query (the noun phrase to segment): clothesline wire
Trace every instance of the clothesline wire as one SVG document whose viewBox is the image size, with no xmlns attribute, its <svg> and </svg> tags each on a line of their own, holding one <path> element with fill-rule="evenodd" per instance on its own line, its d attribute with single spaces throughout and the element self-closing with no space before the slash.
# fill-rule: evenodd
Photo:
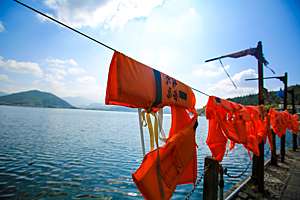
<svg viewBox="0 0 300 200">
<path fill-rule="evenodd" d="M 38 10 L 26 4 L 21 2 L 18 0 L 12 0 L 19 4 L 31 10 L 32 11 L 37 13 L 59 24 L 81 35 L 103 46 L 113 51 L 121 52 L 114 48 L 104 43 L 99 41 L 88 35 L 60 21 Z M 204 95 L 209 96 L 208 94 L 195 88 L 189 86 L 191 89 Z"/>
<path fill-rule="evenodd" d="M 212 96 L 208 94 L 195 88 L 191 87 L 191 89 L 204 95 L 209 96 L 207 97 Z"/>
</svg>

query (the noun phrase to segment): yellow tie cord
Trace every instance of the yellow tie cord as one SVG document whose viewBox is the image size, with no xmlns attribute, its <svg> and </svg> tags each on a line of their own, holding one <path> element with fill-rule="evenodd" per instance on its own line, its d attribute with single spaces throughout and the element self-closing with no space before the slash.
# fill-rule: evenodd
<svg viewBox="0 0 300 200">
<path fill-rule="evenodd" d="M 143 120 L 144 121 L 148 122 L 147 123 L 148 128 L 149 132 L 150 140 L 150 149 L 151 151 L 154 150 L 154 139 L 155 141 L 157 149 L 159 146 L 158 140 L 159 136 L 159 132 L 158 119 L 157 114 L 153 112 L 146 112 L 145 110 L 141 112 Z M 151 114 L 154 118 L 154 128 L 153 126 L 151 118 Z"/>
<path fill-rule="evenodd" d="M 155 138 L 156 146 L 158 150 L 157 153 L 157 160 L 156 164 L 157 170 L 157 175 L 158 179 L 157 179 L 159 187 L 160 193 L 162 199 L 165 199 L 165 195 L 162 184 L 162 178 L 160 166 L 159 143 L 158 145 L 159 131 L 159 126 L 157 113 L 153 112 L 146 112 L 145 110 L 141 112 L 142 118 L 144 122 L 147 122 L 150 138 L 150 149 L 151 151 L 154 150 L 154 136 Z M 154 130 L 153 127 L 151 117 L 151 114 L 154 118 Z"/>
</svg>

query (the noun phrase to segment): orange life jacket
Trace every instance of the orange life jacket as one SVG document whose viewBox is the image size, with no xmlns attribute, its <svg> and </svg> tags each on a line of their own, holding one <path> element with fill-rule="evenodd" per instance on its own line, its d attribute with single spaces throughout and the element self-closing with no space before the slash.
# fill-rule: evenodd
<svg viewBox="0 0 300 200">
<path fill-rule="evenodd" d="M 194 109 L 195 103 L 195 96 L 191 88 L 183 83 L 167 75 L 145 65 L 131 58 L 130 58 L 119 52 L 115 52 L 112 58 L 109 71 L 107 86 L 105 103 L 108 104 L 120 105 L 129 107 L 149 109 L 150 108 L 160 108 L 164 106 L 177 106 L 190 109 Z"/>
<path fill-rule="evenodd" d="M 293 132 L 291 133 L 298 134 L 299 130 L 299 124 L 300 126 L 299 121 L 299 116 L 297 114 L 293 114 L 292 116 L 291 114 L 291 121 L 289 129 Z"/>
<path fill-rule="evenodd" d="M 277 111 L 273 108 L 272 107 L 269 111 L 271 125 L 275 134 L 279 136 L 277 137 L 282 137 L 283 134 L 284 136 L 289 125 L 289 113 L 286 111 L 283 112 Z"/>
<path fill-rule="evenodd" d="M 287 127 L 290 131 L 291 130 L 292 133 L 297 134 L 299 130 L 299 118 L 297 114 L 291 114 L 287 112 L 289 111 L 285 111 L 286 115 L 286 116 L 288 119 Z"/>
<path fill-rule="evenodd" d="M 197 121 L 197 115 L 195 107 L 195 97 L 191 88 L 177 80 L 132 59 L 118 52 L 115 52 L 110 65 L 106 94 L 106 104 L 120 105 L 130 107 L 139 108 L 143 108 L 149 112 L 155 112 L 164 106 L 171 106 L 172 122 L 168 138 L 165 144 L 157 149 L 149 152 L 144 158 L 142 164 L 132 176 L 135 183 L 140 191 L 146 199 L 169 199 L 175 189 L 177 184 L 195 183 L 197 175 L 197 161 L 195 135 L 195 125 Z M 193 117 L 190 117 L 190 113 L 193 113 Z"/>
<path fill-rule="evenodd" d="M 259 155 L 259 151 L 258 144 L 264 140 L 265 140 L 267 135 L 269 136 L 270 133 L 267 128 L 267 119 L 265 119 L 266 114 L 263 109 L 263 107 L 257 106 L 245 106 L 232 102 L 212 96 L 210 96 L 206 108 L 206 117 L 209 121 L 209 126 L 207 140 L 206 142 L 216 160 L 221 161 L 223 157 L 226 150 L 226 144 L 229 138 L 230 142 L 230 149 L 233 148 L 235 143 L 243 144 L 246 149 L 253 152 L 255 155 Z"/>
<path fill-rule="evenodd" d="M 135 173 L 132 174 L 133 179 L 145 199 L 162 200 L 169 199 L 176 188 L 176 184 L 195 183 L 197 175 L 197 161 L 195 145 L 195 130 L 196 116 L 191 119 L 188 119 L 188 125 L 183 128 L 172 133 L 173 135 L 168 138 L 165 145 L 157 149 L 146 154 L 142 163 Z M 172 106 L 172 112 L 182 113 L 181 118 L 185 115 L 188 117 L 185 110 L 181 108 L 174 110 Z"/>
</svg>

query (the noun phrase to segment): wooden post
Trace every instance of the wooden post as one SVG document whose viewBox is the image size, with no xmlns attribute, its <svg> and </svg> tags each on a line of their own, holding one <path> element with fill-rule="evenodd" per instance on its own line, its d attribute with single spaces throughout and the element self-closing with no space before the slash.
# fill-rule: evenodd
<svg viewBox="0 0 300 200">
<path fill-rule="evenodd" d="M 204 174 L 203 193 L 203 200 L 217 200 L 218 198 L 218 172 L 219 164 L 216 160 L 209 156 L 207 156 L 206 158 L 205 156 L 204 170 Z"/>
<path fill-rule="evenodd" d="M 220 164 L 219 167 L 219 175 L 220 173 L 219 182 L 219 200 L 224 200 L 224 173 L 223 168 Z"/>
<path fill-rule="evenodd" d="M 272 142 L 271 157 L 271 164 L 277 166 L 277 162 L 276 147 L 276 136 L 272 128 L 271 132 L 272 130 Z"/>
<path fill-rule="evenodd" d="M 286 110 L 287 108 L 287 77 L 288 79 L 286 71 L 284 77 L 283 83 L 284 81 L 284 105 L 283 109 Z M 281 147 L 280 151 L 281 155 L 281 162 L 284 162 L 285 156 L 285 144 L 286 138 L 285 136 L 286 132 L 281 138 Z"/>
<path fill-rule="evenodd" d="M 253 155 L 252 178 L 252 179 L 258 186 L 258 191 L 262 193 L 264 192 L 264 143 L 263 141 L 259 144 L 259 148 L 260 156 L 257 156 Z M 258 104 L 260 105 L 264 105 L 263 88 L 263 58 L 262 43 L 263 42 L 259 41 L 256 49 L 257 53 L 258 67 Z"/>
<path fill-rule="evenodd" d="M 295 100 L 295 96 L 294 89 L 293 89 L 289 92 L 291 93 L 292 101 L 292 114 L 295 114 L 296 113 Z M 296 151 L 297 147 L 297 134 L 292 134 L 293 136 L 293 151 Z"/>
</svg>

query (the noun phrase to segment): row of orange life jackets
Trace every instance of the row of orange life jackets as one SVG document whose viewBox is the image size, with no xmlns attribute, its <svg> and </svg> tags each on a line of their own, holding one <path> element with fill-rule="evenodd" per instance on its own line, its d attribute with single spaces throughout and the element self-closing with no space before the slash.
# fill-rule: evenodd
<svg viewBox="0 0 300 200">
<path fill-rule="evenodd" d="M 259 156 L 259 144 L 268 138 L 270 145 L 272 145 L 271 128 L 272 127 L 275 133 L 280 137 L 286 132 L 286 128 L 292 130 L 292 132 L 297 133 L 299 129 L 298 115 L 290 115 L 287 111 L 279 112 L 272 108 L 268 111 L 262 106 L 246 106 L 216 97 L 210 96 L 206 108 L 206 117 L 209 121 L 208 135 L 206 142 L 216 160 L 221 161 L 225 153 L 228 140 L 230 140 L 230 149 L 233 149 L 235 143 L 242 144 L 249 151 L 258 156 Z"/>
<path fill-rule="evenodd" d="M 280 137 L 285 134 L 287 129 L 288 129 L 292 131 L 292 133 L 297 134 L 299 130 L 299 118 L 297 114 L 291 114 L 287 111 L 286 110 L 282 112 L 276 110 L 272 108 L 269 110 L 270 121 L 273 129 L 276 134 Z"/>
<path fill-rule="evenodd" d="M 143 108 L 146 116 L 149 130 L 152 134 L 156 133 L 155 139 L 157 147 L 146 154 L 139 168 L 131 176 L 145 199 L 170 199 L 175 189 L 178 184 L 195 183 L 197 176 L 197 160 L 195 136 L 195 130 L 197 126 L 197 115 L 195 107 L 195 95 L 190 87 L 175 79 L 167 75 L 145 65 L 119 52 L 115 52 L 111 61 L 107 86 L 105 104 L 118 105 L 136 108 Z M 234 147 L 235 143 L 243 144 L 247 150 L 259 155 L 258 144 L 267 138 L 271 139 L 270 124 L 271 124 L 276 134 L 280 136 L 285 133 L 286 127 L 296 132 L 298 127 L 298 123 L 295 115 L 290 115 L 286 112 L 279 112 L 271 109 L 269 113 L 261 106 L 245 106 L 212 96 L 210 96 L 206 108 L 206 116 L 209 121 L 209 127 L 208 136 L 206 141 L 213 155 L 218 161 L 222 160 L 225 152 L 228 139 L 230 140 L 230 150 Z M 170 106 L 172 118 L 171 127 L 168 138 L 163 146 L 159 147 L 158 142 L 157 129 L 157 120 L 155 120 L 154 129 L 151 123 L 150 114 L 156 119 L 156 112 L 165 106 Z"/>
</svg>

